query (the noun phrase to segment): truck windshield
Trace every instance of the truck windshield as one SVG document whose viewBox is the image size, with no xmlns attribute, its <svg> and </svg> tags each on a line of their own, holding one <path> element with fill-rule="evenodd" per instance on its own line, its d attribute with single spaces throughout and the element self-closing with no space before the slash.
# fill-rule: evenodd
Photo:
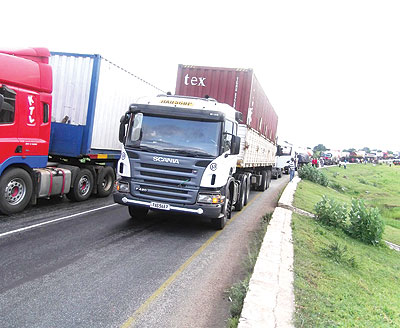
<svg viewBox="0 0 400 328">
<path fill-rule="evenodd" d="M 217 157 L 219 154 L 219 147 L 221 131 L 221 122 L 212 122 L 149 116 L 138 113 L 135 116 L 128 130 L 126 141 L 126 147 L 140 148 L 145 151 L 161 152 L 179 154 L 196 157 Z"/>
</svg>

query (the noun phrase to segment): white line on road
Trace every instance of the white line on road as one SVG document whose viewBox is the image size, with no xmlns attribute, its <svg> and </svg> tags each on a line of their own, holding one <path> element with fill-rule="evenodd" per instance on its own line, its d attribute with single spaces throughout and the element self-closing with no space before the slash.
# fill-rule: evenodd
<svg viewBox="0 0 400 328">
<path fill-rule="evenodd" d="M 87 214 L 93 212 L 111 207 L 118 205 L 119 204 L 113 204 L 109 205 L 94 209 L 78 213 L 52 220 L 36 224 L 10 231 L 2 233 L 0 233 L 0 238 L 13 234 L 23 232 L 29 230 L 35 229 L 35 228 L 50 224 L 61 221 L 65 220 L 78 216 Z"/>
</svg>

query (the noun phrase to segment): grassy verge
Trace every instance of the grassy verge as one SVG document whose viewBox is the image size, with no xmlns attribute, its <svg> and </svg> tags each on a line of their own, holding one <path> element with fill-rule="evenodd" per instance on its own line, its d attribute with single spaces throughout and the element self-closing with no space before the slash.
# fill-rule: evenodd
<svg viewBox="0 0 400 328">
<path fill-rule="evenodd" d="M 295 316 L 295 327 L 400 327 L 400 253 L 389 249 L 383 244 L 376 246 L 368 245 L 351 238 L 341 230 L 324 226 L 312 219 L 294 214 L 292 223 L 295 257 L 294 261 L 296 311 Z M 368 205 L 379 207 L 386 224 L 384 239 L 397 244 L 400 237 L 399 217 L 400 199 L 400 168 L 368 165 L 349 165 L 346 170 L 342 168 L 330 168 L 324 170 L 329 178 L 331 187 L 325 187 L 303 180 L 299 185 L 295 195 L 294 205 L 310 212 L 314 212 L 314 206 L 324 194 L 339 201 L 350 203 L 352 198 L 363 198 Z"/>
<path fill-rule="evenodd" d="M 383 239 L 399 245 L 400 243 L 400 167 L 383 165 L 374 166 L 370 164 L 368 165 L 348 165 L 347 169 L 336 167 L 326 168 L 322 170 L 328 177 L 330 182 L 328 187 L 324 187 L 305 180 L 300 183 L 297 190 L 294 201 L 294 206 L 305 210 L 314 213 L 314 207 L 317 202 L 321 200 L 323 194 L 338 201 L 346 203 L 350 206 L 352 198 L 362 198 L 368 206 L 378 207 L 386 226 Z"/>
<path fill-rule="evenodd" d="M 244 262 L 245 274 L 245 278 L 232 286 L 228 292 L 229 298 L 231 302 L 231 307 L 230 311 L 232 317 L 228 319 L 228 328 L 236 328 L 238 325 L 241 313 L 243 307 L 243 303 L 248 290 L 249 284 L 250 279 L 253 272 L 262 243 L 269 223 L 273 214 L 269 213 L 264 216 L 261 221 L 260 225 L 260 229 L 255 232 L 252 240 L 249 246 L 248 255 Z"/>
</svg>

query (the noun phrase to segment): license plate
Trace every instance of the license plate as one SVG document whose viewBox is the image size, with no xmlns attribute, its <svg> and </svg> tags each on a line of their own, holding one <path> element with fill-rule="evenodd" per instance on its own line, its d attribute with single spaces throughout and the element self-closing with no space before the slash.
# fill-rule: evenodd
<svg viewBox="0 0 400 328">
<path fill-rule="evenodd" d="M 151 202 L 150 204 L 150 208 L 158 209 L 163 210 L 170 210 L 170 206 L 169 204 L 165 204 L 156 202 Z"/>
</svg>

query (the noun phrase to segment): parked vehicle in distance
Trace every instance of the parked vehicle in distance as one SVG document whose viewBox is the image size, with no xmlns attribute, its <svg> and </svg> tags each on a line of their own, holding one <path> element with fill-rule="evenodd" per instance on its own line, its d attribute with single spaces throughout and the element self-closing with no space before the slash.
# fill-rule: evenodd
<svg viewBox="0 0 400 328">
<path fill-rule="evenodd" d="M 101 197 L 107 196 L 112 192 L 115 179 L 115 168 L 120 155 L 120 145 L 116 128 L 119 124 L 119 119 L 131 102 L 141 95 L 159 93 L 158 89 L 98 55 L 86 55 L 67 53 L 50 52 L 44 48 L 31 48 L 11 51 L 0 49 L 0 141 L 1 145 L 0 162 L 0 212 L 4 214 L 13 214 L 23 210 L 29 203 L 35 204 L 38 198 L 46 198 L 65 195 L 71 200 L 82 201 L 94 194 Z"/>
<path fill-rule="evenodd" d="M 145 216 L 150 209 L 154 210 L 187 213 L 209 218 L 217 229 L 222 229 L 231 215 L 231 209 L 240 210 L 247 204 L 251 187 L 262 192 L 269 187 L 275 159 L 277 116 L 255 76 L 252 70 L 188 66 L 179 65 L 178 71 L 176 95 L 165 95 L 152 98 L 131 105 L 129 111 L 121 118 L 120 139 L 123 144 L 123 148 L 118 166 L 117 190 L 114 194 L 114 200 L 120 204 L 127 205 L 132 218 Z"/>
<path fill-rule="evenodd" d="M 283 141 L 285 142 L 279 142 L 277 146 L 276 161 L 276 167 L 286 174 L 289 174 L 289 163 L 292 157 L 295 161 L 297 158 L 297 153 L 293 144 L 287 143 L 289 142 Z"/>
</svg>

